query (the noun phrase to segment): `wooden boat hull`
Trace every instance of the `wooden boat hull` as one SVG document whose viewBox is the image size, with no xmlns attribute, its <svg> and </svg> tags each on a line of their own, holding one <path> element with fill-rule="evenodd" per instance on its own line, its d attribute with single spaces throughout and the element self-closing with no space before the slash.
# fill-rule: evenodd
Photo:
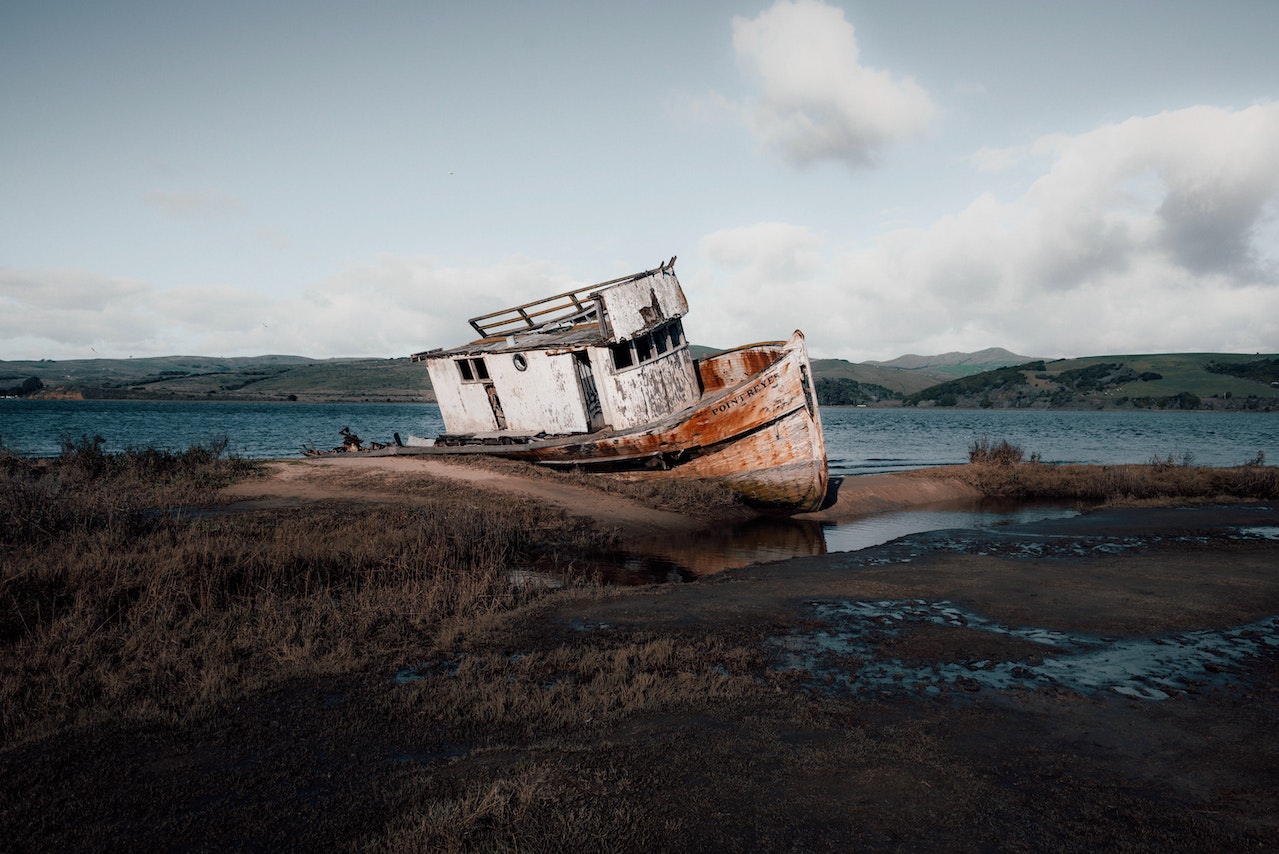
<svg viewBox="0 0 1279 854">
<path fill-rule="evenodd" d="M 828 472 L 822 429 L 803 334 L 797 331 L 789 341 L 745 346 L 702 361 L 699 367 L 704 393 L 695 405 L 642 428 L 617 434 L 607 431 L 500 445 L 461 443 L 427 449 L 400 449 L 396 452 L 477 453 L 494 454 L 556 467 L 615 472 L 629 478 L 689 478 L 720 482 L 741 495 L 752 506 L 800 512 L 819 509 L 826 499 Z"/>
</svg>

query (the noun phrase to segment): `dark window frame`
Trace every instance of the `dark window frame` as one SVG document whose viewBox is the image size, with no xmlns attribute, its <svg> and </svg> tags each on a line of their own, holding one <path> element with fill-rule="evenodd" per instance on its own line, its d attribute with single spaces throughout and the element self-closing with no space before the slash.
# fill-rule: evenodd
<svg viewBox="0 0 1279 854">
<path fill-rule="evenodd" d="M 614 374 L 628 371 L 665 357 L 681 349 L 688 348 L 680 319 L 676 318 L 632 339 L 614 343 L 609 345 L 613 358 Z"/>
<path fill-rule="evenodd" d="M 491 379 L 483 357 L 466 357 L 455 360 L 463 382 L 485 382 Z"/>
</svg>

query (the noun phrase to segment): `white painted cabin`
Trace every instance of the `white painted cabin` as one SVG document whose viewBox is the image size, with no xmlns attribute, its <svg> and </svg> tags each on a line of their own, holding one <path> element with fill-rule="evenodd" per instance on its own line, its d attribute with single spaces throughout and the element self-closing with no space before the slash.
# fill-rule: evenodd
<svg viewBox="0 0 1279 854">
<path fill-rule="evenodd" d="M 650 423 L 694 404 L 701 394 L 697 366 L 690 353 L 681 322 L 689 305 L 673 271 L 674 257 L 667 264 L 644 273 L 576 290 L 470 320 L 481 338 L 461 347 L 415 354 L 413 361 L 425 361 L 445 425 L 446 436 L 470 436 L 498 441 L 527 437 L 591 433 L 605 429 L 624 431 Z"/>
</svg>

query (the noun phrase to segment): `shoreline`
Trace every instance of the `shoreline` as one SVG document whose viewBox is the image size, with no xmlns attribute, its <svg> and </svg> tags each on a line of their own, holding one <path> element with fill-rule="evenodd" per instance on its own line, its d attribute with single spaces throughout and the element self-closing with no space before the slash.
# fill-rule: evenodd
<svg viewBox="0 0 1279 854">
<path fill-rule="evenodd" d="M 1097 465 L 1018 463 L 1011 465 L 969 463 L 886 473 L 833 477 L 825 506 L 817 511 L 789 514 L 783 518 L 831 524 L 850 521 L 873 514 L 949 502 L 975 501 L 987 498 L 1072 502 L 1095 506 L 1118 503 L 1177 506 L 1194 503 L 1266 500 L 1279 497 L 1279 467 L 1260 465 L 1222 468 L 1164 463 Z M 268 477 L 248 480 L 222 490 L 223 497 L 235 503 L 255 497 L 300 503 L 337 498 L 367 501 L 412 500 L 410 485 L 417 476 L 439 478 L 554 504 L 566 512 L 618 527 L 629 534 L 686 533 L 744 519 L 775 516 L 741 507 L 728 509 L 725 516 L 697 519 L 657 507 L 633 497 L 604 492 L 592 476 L 569 478 L 533 465 L 478 463 L 423 456 L 364 456 L 357 453 L 259 461 L 267 468 Z M 1230 489 L 1254 489 L 1254 494 L 1229 495 Z"/>
</svg>

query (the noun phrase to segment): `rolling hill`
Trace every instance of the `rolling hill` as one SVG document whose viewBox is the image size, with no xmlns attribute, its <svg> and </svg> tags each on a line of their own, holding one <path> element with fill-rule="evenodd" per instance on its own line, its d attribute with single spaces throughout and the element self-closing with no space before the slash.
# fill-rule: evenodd
<svg viewBox="0 0 1279 854">
<path fill-rule="evenodd" d="M 1039 357 L 1021 356 L 1002 348 L 994 347 L 971 353 L 956 352 L 927 356 L 908 354 L 886 362 L 869 361 L 863 364 L 925 373 L 930 376 L 936 376 L 946 379 L 971 375 L 995 369 L 1036 361 Z"/>
<path fill-rule="evenodd" d="M 888 362 L 854 363 L 837 359 L 817 359 L 812 362 L 819 400 L 826 405 L 953 406 L 971 408 L 1154 408 L 1279 409 L 1279 356 L 1210 353 L 1100 356 L 1050 361 L 1031 359 L 1009 367 L 998 364 L 1008 357 L 1021 358 L 997 347 L 974 354 L 954 353 L 928 357 L 910 356 Z M 179 356 L 126 359 L 0 361 L 0 394 L 55 398 L 304 401 L 432 402 L 434 398 L 424 366 L 405 359 L 313 359 L 299 356 L 271 355 L 239 358 Z M 696 347 L 696 357 L 719 351 Z M 983 364 L 1000 366 L 976 372 L 970 370 Z"/>
<path fill-rule="evenodd" d="M 1039 360 L 954 379 L 905 396 L 903 405 L 997 408 L 1111 409 L 1137 408 L 1164 409 L 1270 410 L 1279 408 L 1279 356 L 1258 354 L 1191 353 L 1099 356 L 1048 361 Z"/>
<path fill-rule="evenodd" d="M 234 358 L 179 356 L 126 359 L 0 361 L 0 394 L 34 378 L 41 384 L 30 396 L 54 398 L 134 399 L 283 400 L 315 401 L 356 400 L 399 402 L 422 402 L 435 400 L 424 367 L 406 359 L 314 359 L 296 356 L 270 356 Z"/>
</svg>

